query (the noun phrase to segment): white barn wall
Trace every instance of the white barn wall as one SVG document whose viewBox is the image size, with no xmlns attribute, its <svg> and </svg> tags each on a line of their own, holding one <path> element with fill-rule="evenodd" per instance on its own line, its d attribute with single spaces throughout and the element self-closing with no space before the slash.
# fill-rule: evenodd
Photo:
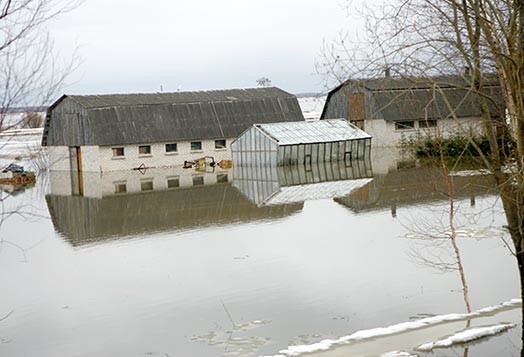
<svg viewBox="0 0 524 357">
<path fill-rule="evenodd" d="M 64 146 L 48 146 L 47 151 L 49 163 L 49 171 L 69 171 L 70 169 L 69 151 L 68 147 Z"/>
<path fill-rule="evenodd" d="M 396 130 L 394 122 L 381 119 L 373 119 L 365 121 L 365 131 L 372 136 L 372 147 L 394 147 L 399 146 L 402 141 L 414 137 L 435 137 L 439 135 L 446 137 L 457 135 L 468 135 L 472 134 L 478 136 L 482 135 L 482 126 L 481 119 L 476 117 L 470 117 L 468 118 L 460 118 L 459 120 L 447 119 L 437 120 L 437 128 L 419 128 L 419 124 L 417 120 L 415 124 L 415 129 L 405 130 Z"/>
<path fill-rule="evenodd" d="M 231 153 L 230 146 L 232 139 L 226 139 L 226 149 L 215 149 L 215 140 L 192 140 L 202 142 L 202 151 L 190 151 L 190 141 L 184 142 L 176 142 L 178 153 L 165 153 L 165 143 L 126 145 L 103 146 L 99 148 L 100 158 L 100 167 L 102 172 L 125 170 L 129 170 L 144 165 L 151 168 L 158 167 L 164 167 L 181 166 L 186 161 L 195 160 L 204 156 L 213 156 L 216 162 L 223 160 L 231 160 Z M 151 145 L 151 155 L 138 155 L 138 147 L 141 145 Z M 114 158 L 111 150 L 116 147 L 124 147 L 124 158 Z"/>
<path fill-rule="evenodd" d="M 202 150 L 198 151 L 190 151 L 190 141 L 184 142 L 177 142 L 178 153 L 165 153 L 165 143 L 143 144 L 144 145 L 151 145 L 151 155 L 138 155 L 138 145 L 91 146 L 81 146 L 82 164 L 82 170 L 85 172 L 102 172 L 128 170 L 138 167 L 143 164 L 148 168 L 171 167 L 182 166 L 185 161 L 195 160 L 204 156 L 212 156 L 216 162 L 223 160 L 231 160 L 231 154 L 230 145 L 233 139 L 226 139 L 226 149 L 215 149 L 215 140 L 193 140 L 196 141 L 202 141 Z M 65 146 L 50 146 L 47 148 L 49 157 L 50 171 L 70 171 L 69 148 Z M 114 158 L 112 150 L 115 147 L 124 147 L 124 157 L 120 158 Z"/>
<path fill-rule="evenodd" d="M 98 146 L 81 146 L 82 166 L 82 170 L 86 172 L 96 172 L 100 171 L 100 155 Z"/>
<path fill-rule="evenodd" d="M 72 179 L 70 170 L 65 170 L 65 172 L 55 170 L 55 171 L 49 171 L 50 190 L 53 194 L 57 195 L 66 196 L 72 196 Z"/>
</svg>

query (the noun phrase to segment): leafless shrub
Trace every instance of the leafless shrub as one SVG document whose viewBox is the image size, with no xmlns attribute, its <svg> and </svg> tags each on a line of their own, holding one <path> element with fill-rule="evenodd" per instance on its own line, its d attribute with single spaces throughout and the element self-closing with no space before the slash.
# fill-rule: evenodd
<svg viewBox="0 0 524 357">
<path fill-rule="evenodd" d="M 39 128 L 43 127 L 44 121 L 44 117 L 41 113 L 33 112 L 28 112 L 30 113 L 26 113 L 22 119 L 22 123 L 21 124 L 22 128 Z"/>
</svg>

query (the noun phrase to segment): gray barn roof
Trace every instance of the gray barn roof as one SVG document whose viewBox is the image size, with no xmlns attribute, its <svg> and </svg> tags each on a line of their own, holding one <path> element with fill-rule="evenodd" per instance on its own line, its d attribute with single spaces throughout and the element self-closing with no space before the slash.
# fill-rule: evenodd
<svg viewBox="0 0 524 357">
<path fill-rule="evenodd" d="M 252 124 L 304 120 L 296 97 L 278 88 L 237 89 L 194 92 L 159 93 L 143 94 L 81 95 L 65 95 L 49 108 L 42 143 L 44 145 L 65 145 L 70 146 L 131 144 L 236 137 Z"/>
<path fill-rule="evenodd" d="M 347 93 L 367 93 L 366 102 L 368 119 L 382 118 L 390 121 L 445 118 L 452 116 L 452 109 L 457 117 L 473 117 L 480 116 L 480 96 L 472 92 L 470 84 L 462 75 L 443 75 L 431 77 L 389 77 L 349 80 L 341 84 L 328 93 L 326 101 L 321 118 L 326 119 L 325 115 L 332 95 L 341 90 Z M 498 80 L 494 75 L 488 75 L 484 80 L 485 89 L 490 98 L 489 104 L 491 114 L 495 116 L 503 115 L 504 109 L 504 104 Z"/>
<path fill-rule="evenodd" d="M 386 77 L 363 79 L 349 80 L 344 83 L 349 84 L 350 82 L 353 86 L 364 88 L 371 91 L 385 91 L 398 90 L 402 91 L 406 90 L 425 89 L 436 87 L 443 89 L 446 88 L 469 88 L 470 84 L 465 76 L 459 75 L 438 75 L 440 76 L 424 77 L 411 76 L 395 77 Z M 492 75 L 488 75 L 484 80 L 484 85 L 489 86 L 499 86 L 498 78 Z"/>
<path fill-rule="evenodd" d="M 408 120 L 450 118 L 455 117 L 460 118 L 481 116 L 481 100 L 480 96 L 465 89 L 451 88 L 438 90 L 428 89 L 407 90 L 401 93 L 397 91 L 380 91 L 372 94 L 374 117 L 381 117 L 387 120 Z M 491 101 L 488 104 L 490 111 L 493 116 L 502 116 L 504 105 L 502 101 L 500 87 L 488 87 L 486 90 L 495 102 Z"/>
</svg>

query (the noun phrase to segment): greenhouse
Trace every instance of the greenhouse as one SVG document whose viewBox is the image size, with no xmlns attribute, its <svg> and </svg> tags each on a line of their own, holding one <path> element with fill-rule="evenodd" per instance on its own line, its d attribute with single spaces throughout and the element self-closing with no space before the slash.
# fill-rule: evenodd
<svg viewBox="0 0 524 357">
<path fill-rule="evenodd" d="M 247 130 L 231 144 L 234 165 L 247 166 L 263 164 L 271 166 L 304 165 L 308 166 L 315 163 L 324 162 L 335 162 L 340 161 L 345 162 L 348 167 L 353 160 L 361 160 L 370 157 L 371 136 L 342 118 L 326 120 L 261 124 L 256 124 Z"/>
</svg>

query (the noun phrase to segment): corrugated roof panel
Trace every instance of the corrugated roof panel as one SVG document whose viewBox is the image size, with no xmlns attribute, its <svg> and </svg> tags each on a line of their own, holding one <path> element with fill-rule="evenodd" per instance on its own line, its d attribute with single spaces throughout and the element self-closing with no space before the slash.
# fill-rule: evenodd
<svg viewBox="0 0 524 357">
<path fill-rule="evenodd" d="M 75 138 L 74 145 L 112 145 L 226 138 L 235 138 L 253 124 L 286 121 L 299 121 L 304 119 L 296 97 L 277 88 L 196 92 L 89 96 L 71 96 L 72 100 L 86 107 L 86 118 L 82 119 L 89 122 L 89 130 L 83 131 L 81 139 Z M 47 145 L 68 145 L 73 142 L 71 136 L 61 137 L 51 133 Z M 59 102 L 51 115 L 65 126 L 72 126 L 72 123 L 60 119 L 61 104 Z"/>
<path fill-rule="evenodd" d="M 161 104 L 184 103 L 215 102 L 224 102 L 247 101 L 257 100 L 265 98 L 286 98 L 293 97 L 293 95 L 275 87 L 270 87 L 266 88 L 259 88 L 237 89 L 186 92 L 154 93 L 107 94 L 103 95 L 70 95 L 71 98 L 84 107 L 88 109 L 116 106 L 155 105 Z"/>
<path fill-rule="evenodd" d="M 442 93 L 431 89 L 423 90 L 417 90 L 400 92 L 396 91 L 386 91 L 374 92 L 371 97 L 374 102 L 375 110 L 381 113 L 380 117 L 390 121 L 429 118 L 427 119 L 453 117 L 473 117 L 481 115 L 481 107 L 479 95 L 464 89 L 450 88 L 443 90 Z M 492 116 L 504 116 L 504 105 L 499 87 L 494 87 L 486 90 L 490 94 L 493 101 L 489 101 L 489 108 Z M 376 113 L 372 113 L 373 117 L 377 117 Z"/>
<path fill-rule="evenodd" d="M 342 119 L 331 119 L 327 120 L 306 121 L 298 122 L 288 122 L 254 125 L 267 135 L 278 142 L 279 145 L 290 145 L 351 140 L 371 138 L 371 136 L 350 123 L 346 120 Z"/>
<path fill-rule="evenodd" d="M 467 88 L 471 87 L 471 81 L 469 76 L 461 75 L 441 75 L 437 76 L 428 77 L 416 76 L 405 76 L 399 77 L 395 76 L 389 77 L 381 77 L 348 81 L 356 86 L 360 86 L 372 91 L 389 90 L 399 90 L 445 88 Z M 498 76 L 487 74 L 483 79 L 485 85 L 496 86 L 500 85 Z"/>
</svg>

